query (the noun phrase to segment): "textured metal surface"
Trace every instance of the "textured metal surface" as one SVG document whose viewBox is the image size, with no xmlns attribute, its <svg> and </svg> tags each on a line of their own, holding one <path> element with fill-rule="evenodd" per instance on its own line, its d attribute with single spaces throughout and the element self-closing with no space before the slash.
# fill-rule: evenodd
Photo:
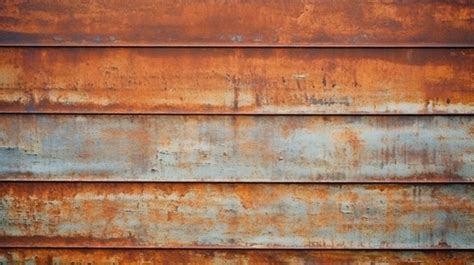
<svg viewBox="0 0 474 265">
<path fill-rule="evenodd" d="M 227 264 L 297 264 L 305 265 L 318 264 L 352 264 L 356 265 L 389 264 L 413 264 L 466 265 L 474 262 L 474 253 L 465 251 L 428 251 L 424 252 L 416 251 L 295 251 L 281 250 L 277 251 L 261 250 L 121 250 L 76 250 L 54 249 L 0 249 L 0 263 L 4 261 L 3 265 L 16 264 L 34 264 L 69 265 L 73 264 L 82 265 L 99 265 L 128 264 L 132 265 L 177 264 L 211 264 L 216 265 Z"/>
<path fill-rule="evenodd" d="M 45 247 L 204 247 L 238 248 L 242 247 L 263 248 L 290 248 L 383 249 L 387 248 L 420 249 L 474 249 L 474 190 L 472 185 L 449 184 L 443 185 L 401 185 L 385 184 L 381 185 L 289 184 L 237 184 L 169 183 L 73 183 L 13 183 L 0 183 L 0 247 L 30 246 Z"/>
<path fill-rule="evenodd" d="M 405 182 L 419 181 L 434 182 L 472 182 L 474 178 L 474 118 L 469 116 L 334 116 L 252 116 L 110 115 L 38 115 L 17 114 L 0 116 L 0 180 L 53 180 L 164 181 L 258 181 L 281 182 Z"/>
<path fill-rule="evenodd" d="M 0 83 L 0 265 L 21 264 L 87 265 L 105 264 L 474 264 L 474 55 L 474 2 L 469 0 L 437 0 L 425 1 L 393 0 L 336 1 L 314 0 L 201 0 L 106 0 L 0 0 Z M 258 114 L 318 114 L 322 116 L 267 116 Z M 229 114 L 233 115 L 143 115 L 139 114 Z M 354 114 L 391 114 L 386 116 L 350 116 Z M 456 116 L 430 116 L 434 114 L 469 114 Z"/>
<path fill-rule="evenodd" d="M 242 0 L 224 1 L 209 0 L 199 1 L 182 0 L 168 1 L 140 0 L 132 1 L 112 0 L 108 1 L 94 0 L 79 1 L 67 0 L 39 0 L 33 1 L 5 0 L 0 3 L 0 44 L 9 45 L 157 45 L 165 46 L 176 45 L 192 46 L 211 45 L 253 46 L 268 45 L 313 46 L 470 46 L 474 44 L 473 26 L 474 8 L 471 0 L 446 1 L 427 1 L 391 0 L 361 1 L 341 0 L 337 1 L 315 0 L 278 0 L 272 1 L 264 0 L 246 1 Z"/>
<path fill-rule="evenodd" d="M 0 112 L 146 113 L 276 113 L 280 114 L 297 113 L 311 114 L 318 113 L 326 114 L 331 113 L 347 114 L 360 113 L 420 114 L 441 113 L 474 113 L 474 90 L 473 81 L 474 53 L 468 49 L 248 49 L 170 48 L 161 49 L 145 48 L 128 49 L 74 48 L 2 48 L 0 52 Z"/>
</svg>

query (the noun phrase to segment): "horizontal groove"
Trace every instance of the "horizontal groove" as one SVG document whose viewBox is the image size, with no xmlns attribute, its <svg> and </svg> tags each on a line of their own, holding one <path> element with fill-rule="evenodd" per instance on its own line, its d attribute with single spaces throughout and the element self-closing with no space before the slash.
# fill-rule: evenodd
<svg viewBox="0 0 474 265">
<path fill-rule="evenodd" d="M 60 249 L 61 250 L 69 249 L 74 250 L 118 250 L 129 251 L 151 250 L 164 251 L 168 250 L 172 251 L 187 250 L 195 250 L 197 251 L 202 250 L 206 251 L 210 250 L 223 251 L 254 251 L 258 252 L 271 251 L 302 251 L 300 252 L 308 251 L 337 252 L 346 251 L 363 252 L 368 251 L 373 252 L 394 251 L 399 252 L 411 251 L 415 252 L 419 251 L 428 252 L 462 252 L 474 250 L 471 248 L 381 248 L 374 249 L 376 248 L 276 248 L 272 247 L 266 248 L 255 248 L 247 247 L 237 248 L 215 247 L 211 248 L 195 247 L 178 247 L 174 248 L 166 247 L 114 247 L 71 247 L 67 246 L 55 247 L 33 246 L 25 246 L 0 246 L 0 250 L 5 250 L 12 249 L 10 250 L 25 249 L 48 250 Z"/>
<path fill-rule="evenodd" d="M 109 184 L 131 184 L 135 183 L 140 184 L 184 184 L 203 185 L 214 184 L 219 185 L 260 184 L 275 184 L 282 185 L 280 184 L 297 185 L 402 185 L 406 186 L 417 185 L 435 186 L 463 184 L 464 185 L 474 185 L 474 182 L 462 181 L 433 181 L 429 182 L 417 181 L 391 181 L 387 182 L 367 181 L 362 182 L 350 181 L 343 181 L 339 182 L 335 181 L 322 181 L 314 182 L 304 181 L 300 182 L 294 181 L 211 181 L 207 180 L 201 181 L 161 181 L 139 180 L 61 180 L 10 180 L 0 180 L 0 184 L 3 183 L 44 183 L 67 184 L 102 184 L 100 183 Z"/>
<path fill-rule="evenodd" d="M 0 110 L 0 116 L 7 115 L 49 115 L 53 116 L 70 115 L 97 116 L 101 115 L 106 116 L 111 116 L 115 115 L 120 116 L 180 116 L 178 115 L 187 116 L 312 116 L 316 117 L 329 116 L 341 117 L 346 116 L 376 116 L 383 117 L 412 116 L 428 117 L 435 116 L 474 116 L 474 113 L 392 113 L 348 113 L 344 114 L 340 113 L 288 113 L 238 113 L 226 112 L 222 113 L 210 112 L 161 112 L 157 113 L 151 112 L 5 112 Z"/>
<path fill-rule="evenodd" d="M 263 251 L 267 250 L 270 251 L 280 250 L 285 251 L 289 250 L 306 251 L 316 250 L 317 251 L 469 251 L 474 250 L 474 248 L 399 248 L 334 248 L 296 247 L 225 247 L 164 247 L 128 246 L 105 247 L 96 246 L 98 247 L 80 246 L 32 246 L 18 245 L 4 246 L 0 245 L 0 249 L 4 248 L 21 249 L 81 249 L 85 250 L 92 249 L 108 249 L 112 250 L 116 249 L 121 250 L 240 250 Z"/>
<path fill-rule="evenodd" d="M 130 246 L 103 247 L 75 246 L 27 246 L 23 245 L 11 246 L 0 246 L 0 249 L 64 249 L 87 250 L 92 250 L 96 249 L 105 250 L 109 249 L 112 250 L 183 250 L 237 250 L 264 251 L 279 251 L 277 250 L 285 251 L 289 250 L 302 251 L 370 251 L 469 251 L 474 250 L 474 248 L 316 248 L 312 247 L 310 248 L 268 247 L 156 247 L 136 246 L 138 247 Z"/>
<path fill-rule="evenodd" d="M 246 49 L 257 48 L 312 48 L 316 49 L 333 48 L 352 48 L 357 49 L 362 48 L 377 48 L 384 49 L 388 48 L 393 49 L 401 49 L 412 48 L 416 49 L 431 48 L 449 49 L 456 48 L 474 48 L 474 44 L 465 45 L 463 44 L 455 45 L 457 44 L 441 45 L 430 44 L 410 45 L 315 45 L 246 45 L 214 44 L 198 44 L 194 45 L 184 44 L 169 45 L 137 44 L 124 44 L 122 45 L 118 44 L 114 45 L 106 44 L 100 45 L 102 44 L 0 44 L 0 48 L 5 47 L 19 47 L 24 48 L 28 47 L 37 48 L 41 47 L 45 48 L 49 47 L 56 48 L 242 48 Z"/>
</svg>

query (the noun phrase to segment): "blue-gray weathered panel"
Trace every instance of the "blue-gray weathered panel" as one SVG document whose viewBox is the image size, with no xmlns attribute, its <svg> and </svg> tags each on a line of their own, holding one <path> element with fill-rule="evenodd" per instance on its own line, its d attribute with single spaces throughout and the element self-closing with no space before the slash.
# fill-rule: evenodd
<svg viewBox="0 0 474 265">
<path fill-rule="evenodd" d="M 92 115 L 88 116 L 48 115 L 0 115 L 0 180 L 82 180 L 129 181 L 246 181 L 321 182 L 384 182 L 389 181 L 472 182 L 474 178 L 474 118 L 467 116 L 421 116 L 384 117 L 298 116 L 126 116 Z"/>
</svg>

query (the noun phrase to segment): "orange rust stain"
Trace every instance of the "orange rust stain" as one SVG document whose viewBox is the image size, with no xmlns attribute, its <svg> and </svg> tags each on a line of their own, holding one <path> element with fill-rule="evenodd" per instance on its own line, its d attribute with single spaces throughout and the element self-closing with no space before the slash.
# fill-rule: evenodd
<svg viewBox="0 0 474 265">
<path fill-rule="evenodd" d="M 339 140 L 343 142 L 347 142 L 351 148 L 351 150 L 354 154 L 355 153 L 359 152 L 363 144 L 362 144 L 361 140 L 358 135 L 359 133 L 351 129 L 347 129 L 338 135 Z"/>
<path fill-rule="evenodd" d="M 333 137 L 334 141 L 338 144 L 337 152 L 339 157 L 347 157 L 346 161 L 347 160 L 351 161 L 351 165 L 355 168 L 359 167 L 361 162 L 359 158 L 363 149 L 364 142 L 359 136 L 359 132 L 353 129 L 348 128 L 337 134 Z M 349 151 L 344 147 L 349 146 Z M 346 143 L 347 145 L 343 144 Z"/>
</svg>

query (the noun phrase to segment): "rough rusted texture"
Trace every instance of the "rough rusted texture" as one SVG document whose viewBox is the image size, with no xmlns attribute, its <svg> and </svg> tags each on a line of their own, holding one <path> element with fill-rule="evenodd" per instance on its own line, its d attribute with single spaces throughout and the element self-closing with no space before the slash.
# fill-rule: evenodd
<svg viewBox="0 0 474 265">
<path fill-rule="evenodd" d="M 149 183 L 12 183 L 0 183 L 0 247 L 161 247 L 176 248 L 180 247 L 225 248 L 270 248 L 377 249 L 470 249 L 474 248 L 474 190 L 472 185 L 449 184 L 443 185 L 344 184 L 255 184 Z"/>
<path fill-rule="evenodd" d="M 415 181 L 438 182 L 472 182 L 474 178 L 474 118 L 469 116 L 290 116 L 249 116 L 111 115 L 40 115 L 14 114 L 0 116 L 0 180 L 7 180 L 144 181 L 250 181 L 287 182 L 388 182 L 392 181 L 409 182 Z"/>
<path fill-rule="evenodd" d="M 474 53 L 468 49 L 255 49 L 166 48 L 162 49 L 144 48 L 125 49 L 77 48 L 5 48 L 0 50 L 0 112 L 149 113 L 247 113 L 251 114 L 268 113 L 286 114 L 290 113 L 321 114 L 387 113 L 391 114 L 474 113 L 474 90 L 473 81 Z"/>
<path fill-rule="evenodd" d="M 3 0 L 0 4 L 0 45 L 77 45 L 100 46 L 104 45 L 189 46 L 213 45 L 220 46 L 432 46 L 473 46 L 474 42 L 473 30 L 474 6 L 471 0 L 443 1 L 433 0 L 429 1 L 391 0 L 362 1 L 342 0 L 335 1 L 317 0 L 276 0 L 272 1 L 264 0 L 245 1 L 241 0 L 223 1 L 207 0 L 201 1 L 179 0 L 138 0 L 134 1 L 112 0 L 108 1 L 94 0 L 79 1 L 69 0 L 39 0 L 35 1 Z"/>
<path fill-rule="evenodd" d="M 1 265 L 20 264 L 30 264 L 69 265 L 73 264 L 82 265 L 111 265 L 116 264 L 143 265 L 166 264 L 207 264 L 211 265 L 246 264 L 299 264 L 303 265 L 318 264 L 351 264 L 358 265 L 381 264 L 398 264 L 413 265 L 417 264 L 464 265 L 474 262 L 474 253 L 465 251 L 357 251 L 325 251 L 253 250 L 97 250 L 85 249 L 81 250 L 53 249 L 0 249 L 0 263 L 5 262 Z"/>
</svg>

